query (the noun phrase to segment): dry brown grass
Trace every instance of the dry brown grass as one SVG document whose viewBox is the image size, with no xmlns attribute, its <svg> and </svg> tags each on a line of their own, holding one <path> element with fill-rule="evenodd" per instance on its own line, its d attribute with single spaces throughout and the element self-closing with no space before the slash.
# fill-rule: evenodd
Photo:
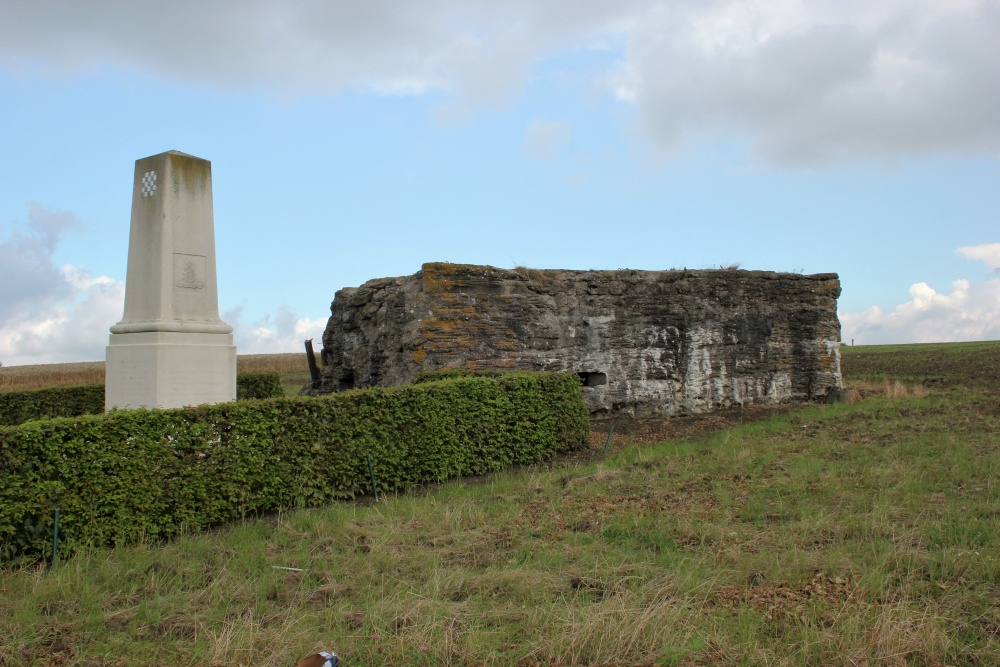
<svg viewBox="0 0 1000 667">
<path fill-rule="evenodd" d="M 105 382 L 105 363 L 101 361 L 0 367 L 0 392 L 37 390 L 50 387 L 101 384 Z M 245 373 L 275 372 L 281 375 L 297 373 L 308 373 L 308 365 L 305 352 L 297 353 L 240 355 L 237 358 L 237 372 Z M 321 363 L 320 354 L 316 352 L 317 363 Z"/>
<path fill-rule="evenodd" d="M 60 386 L 68 386 L 105 383 L 105 365 L 103 361 L 70 363 L 14 366 L 0 366 L 0 392 L 32 390 Z"/>
<path fill-rule="evenodd" d="M 555 269 L 539 269 L 523 266 L 516 266 L 513 271 L 519 274 L 530 280 L 540 282 L 544 282 L 558 277 L 562 272 Z"/>
<path fill-rule="evenodd" d="M 306 355 L 304 351 L 299 353 L 265 354 L 239 355 L 237 359 L 237 370 L 241 373 L 250 373 L 273 372 L 280 374 L 308 372 L 309 368 Z M 316 350 L 316 363 L 321 363 L 319 350 Z"/>
<path fill-rule="evenodd" d="M 930 391 L 927 387 L 919 384 L 902 382 L 894 379 L 870 380 L 863 379 L 850 381 L 845 388 L 844 400 L 848 403 L 857 403 L 869 397 L 883 397 L 891 399 L 916 398 L 923 398 L 929 395 Z"/>
</svg>

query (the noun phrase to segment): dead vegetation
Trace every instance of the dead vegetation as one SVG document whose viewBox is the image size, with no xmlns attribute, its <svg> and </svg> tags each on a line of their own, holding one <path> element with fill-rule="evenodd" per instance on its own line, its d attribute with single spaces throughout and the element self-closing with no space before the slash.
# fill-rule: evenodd
<svg viewBox="0 0 1000 667">
<path fill-rule="evenodd" d="M 267 354 L 237 355 L 237 371 L 241 373 L 250 373 L 273 372 L 282 375 L 294 373 L 308 373 L 309 369 L 305 351 L 298 353 Z M 316 363 L 321 363 L 320 351 L 316 350 Z"/>
<path fill-rule="evenodd" d="M 0 366 L 0 392 L 11 391 L 23 391 L 60 386 L 68 386 L 105 383 L 104 361 L 99 362 L 86 362 L 34 365 L 10 366 Z"/>
<path fill-rule="evenodd" d="M 0 366 L 0 392 L 11 391 L 26 391 L 50 387 L 101 384 L 105 383 L 105 363 L 101 361 L 85 362 L 13 366 Z M 301 353 L 237 355 L 237 373 L 251 373 L 274 372 L 280 375 L 301 374 L 307 379 L 309 370 L 306 355 Z M 317 363 L 320 363 L 320 356 L 317 352 Z"/>
<path fill-rule="evenodd" d="M 539 269 L 523 266 L 516 266 L 513 271 L 530 280 L 538 282 L 543 282 L 557 278 L 562 274 L 562 271 L 554 269 Z"/>
</svg>

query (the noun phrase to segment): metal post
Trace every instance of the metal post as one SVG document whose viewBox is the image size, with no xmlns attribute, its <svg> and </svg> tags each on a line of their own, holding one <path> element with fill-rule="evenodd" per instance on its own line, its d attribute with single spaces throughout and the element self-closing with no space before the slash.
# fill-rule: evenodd
<svg viewBox="0 0 1000 667">
<path fill-rule="evenodd" d="M 56 570 L 58 559 L 58 542 L 59 520 L 59 509 L 56 507 L 54 515 L 53 546 L 52 544 L 52 570 Z"/>
<path fill-rule="evenodd" d="M 610 446 L 612 440 L 612 436 L 614 431 L 614 426 L 612 422 L 609 432 L 606 443 L 603 450 L 602 454 L 606 454 Z"/>
<path fill-rule="evenodd" d="M 366 455 L 374 496 L 376 501 L 378 500 L 378 494 L 376 480 L 374 471 L 373 467 L 373 463 L 372 459 L 370 455 Z"/>
<path fill-rule="evenodd" d="M 320 381 L 320 372 L 315 357 L 312 341 L 312 339 L 309 339 L 304 342 L 311 379 L 313 389 L 318 388 Z"/>
</svg>

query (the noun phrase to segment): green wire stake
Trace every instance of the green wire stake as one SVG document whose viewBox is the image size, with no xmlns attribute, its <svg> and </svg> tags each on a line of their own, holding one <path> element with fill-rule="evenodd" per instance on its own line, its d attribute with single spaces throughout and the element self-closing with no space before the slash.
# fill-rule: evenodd
<svg viewBox="0 0 1000 667">
<path fill-rule="evenodd" d="M 614 426 L 612 422 L 609 432 L 606 443 L 604 447 L 602 455 L 606 455 L 611 443 L 614 430 Z"/>
<path fill-rule="evenodd" d="M 372 459 L 370 455 L 366 455 L 367 457 L 367 461 L 374 495 L 376 502 L 378 499 L 378 494 L 376 480 L 374 471 L 373 467 L 373 463 Z"/>
<path fill-rule="evenodd" d="M 58 541 L 59 519 L 59 509 L 56 507 L 54 515 L 54 528 L 53 535 L 52 558 L 52 570 L 55 571 L 57 566 L 58 558 Z"/>
</svg>

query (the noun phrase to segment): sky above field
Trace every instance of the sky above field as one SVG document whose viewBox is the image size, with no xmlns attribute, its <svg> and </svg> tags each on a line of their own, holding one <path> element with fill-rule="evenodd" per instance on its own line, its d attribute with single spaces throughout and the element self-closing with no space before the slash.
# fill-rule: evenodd
<svg viewBox="0 0 1000 667">
<path fill-rule="evenodd" d="M 1000 0 L 761 0 L 551 0 L 307 1 L 231 0 L 159 2 L 0 0 L 0 361 L 6 365 L 103 359 L 109 327 L 122 318 L 134 160 L 171 149 L 212 161 L 220 309 L 242 353 L 300 351 L 305 338 L 320 339 L 336 290 L 380 277 L 412 274 L 428 261 L 575 269 L 741 268 L 841 275 L 843 341 L 860 344 L 1000 339 Z"/>
</svg>

